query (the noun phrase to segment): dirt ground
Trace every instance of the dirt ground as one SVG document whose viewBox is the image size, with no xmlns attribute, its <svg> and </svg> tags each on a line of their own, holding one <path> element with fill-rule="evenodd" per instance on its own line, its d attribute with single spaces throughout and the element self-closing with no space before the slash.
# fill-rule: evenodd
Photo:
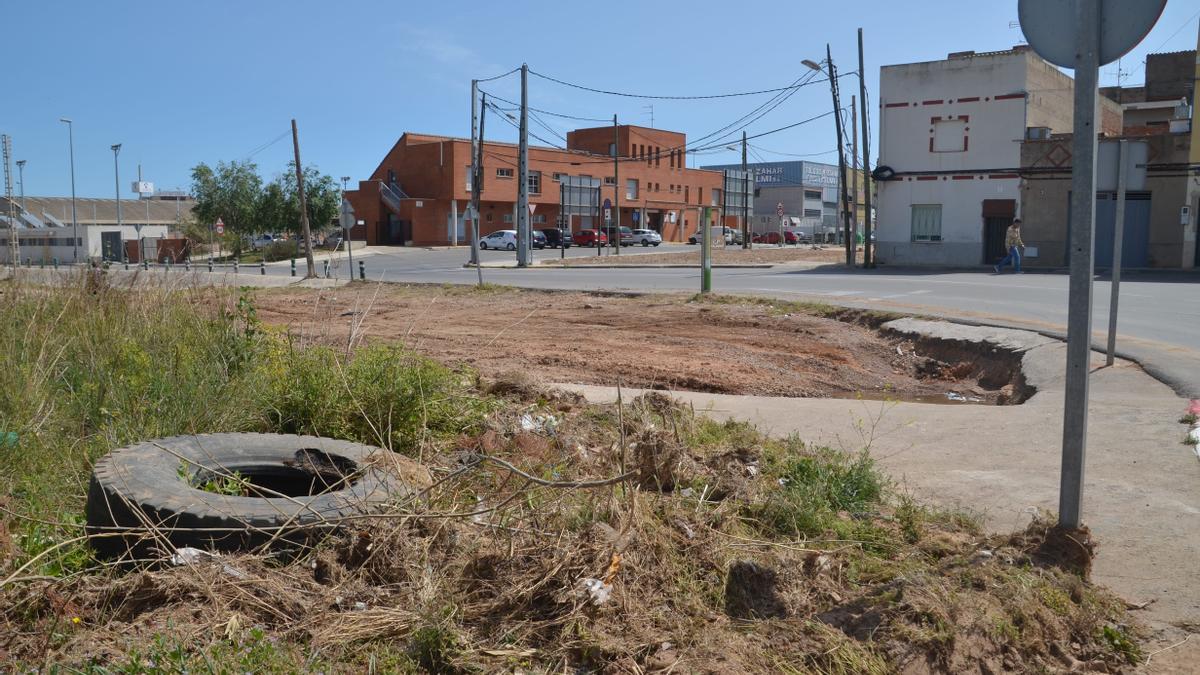
<svg viewBox="0 0 1200 675">
<path fill-rule="evenodd" d="M 778 264 L 796 262 L 838 263 L 845 260 L 845 249 L 836 246 L 814 249 L 808 246 L 788 246 L 781 248 L 771 245 L 756 245 L 751 250 L 738 247 L 713 247 L 713 264 Z M 639 246 L 633 248 L 638 254 L 633 256 L 615 255 L 608 248 L 603 256 L 582 257 L 543 261 L 542 265 L 584 266 L 589 265 L 648 265 L 699 264 L 700 251 L 698 246 L 686 252 L 662 253 L 642 253 L 645 249 Z"/>
<path fill-rule="evenodd" d="M 685 296 L 618 297 L 520 290 L 356 285 L 331 291 L 293 289 L 258 293 L 256 303 L 259 317 L 308 341 L 345 345 L 352 329 L 360 339 L 403 342 L 418 351 L 450 365 L 466 364 L 488 377 L 519 370 L 546 382 L 610 385 L 720 393 L 802 397 L 863 397 L 949 402 L 949 392 L 986 403 L 1003 402 L 1013 389 L 990 374 L 975 372 L 969 355 L 951 354 L 931 359 L 926 347 L 883 334 L 862 324 L 821 315 L 826 308 L 794 305 L 774 306 L 724 297 L 696 303 Z"/>
</svg>

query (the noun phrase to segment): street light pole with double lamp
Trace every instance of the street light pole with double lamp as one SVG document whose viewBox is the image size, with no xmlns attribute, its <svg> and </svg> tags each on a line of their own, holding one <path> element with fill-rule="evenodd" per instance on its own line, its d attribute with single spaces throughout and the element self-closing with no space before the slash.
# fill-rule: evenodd
<svg viewBox="0 0 1200 675">
<path fill-rule="evenodd" d="M 73 236 L 72 240 L 73 246 L 73 262 L 78 262 L 78 246 L 79 242 L 78 233 L 78 224 L 76 202 L 74 162 L 73 143 L 73 123 L 71 119 L 67 118 L 59 118 L 60 122 L 67 124 L 69 133 L 70 163 L 71 193 L 72 214 Z"/>
</svg>

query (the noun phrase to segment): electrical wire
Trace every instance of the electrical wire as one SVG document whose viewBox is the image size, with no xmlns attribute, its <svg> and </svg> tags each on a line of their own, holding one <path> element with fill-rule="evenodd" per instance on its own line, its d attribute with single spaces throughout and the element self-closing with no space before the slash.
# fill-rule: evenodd
<svg viewBox="0 0 1200 675">
<path fill-rule="evenodd" d="M 520 128 L 519 123 L 513 121 L 508 114 L 503 112 L 499 107 L 487 102 L 487 107 L 491 108 L 498 113 L 498 116 L 511 126 L 515 127 L 519 132 Z M 561 150 L 567 150 L 567 148 L 555 144 L 526 129 L 526 133 L 547 146 L 554 149 Z"/>
<path fill-rule="evenodd" d="M 610 123 L 612 119 L 606 119 L 583 117 L 549 111 L 532 107 L 528 107 L 530 111 L 561 118 L 574 120 L 591 122 Z M 490 92 L 486 92 L 481 89 L 480 91 L 495 99 L 508 104 L 519 107 L 519 103 L 502 98 Z"/>
<path fill-rule="evenodd" d="M 518 67 L 503 74 L 487 78 L 478 79 L 474 80 L 478 83 L 493 81 L 504 78 L 520 71 L 522 67 Z"/>
<path fill-rule="evenodd" d="M 272 146 L 285 138 L 292 133 L 290 130 L 284 132 L 274 139 L 258 146 L 245 155 L 245 159 L 249 159 Z"/>
<path fill-rule="evenodd" d="M 821 152 L 811 153 L 790 153 L 772 150 L 758 146 L 751 145 L 750 147 L 752 147 L 762 152 L 770 154 L 791 157 L 812 157 L 830 154 L 837 152 L 837 150 L 833 149 Z"/>
<path fill-rule="evenodd" d="M 600 89 L 577 84 L 565 81 L 530 70 L 530 74 L 546 80 L 577 89 L 607 95 L 644 99 L 675 100 L 700 100 L 750 96 L 785 91 L 798 85 L 795 85 L 752 91 L 705 95 L 655 95 L 637 94 Z M 808 82 L 812 84 L 817 82 Z"/>
</svg>

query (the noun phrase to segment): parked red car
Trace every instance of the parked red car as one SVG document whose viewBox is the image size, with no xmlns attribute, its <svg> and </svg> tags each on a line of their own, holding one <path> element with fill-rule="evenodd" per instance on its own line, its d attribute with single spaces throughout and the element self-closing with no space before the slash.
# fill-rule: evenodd
<svg viewBox="0 0 1200 675">
<path fill-rule="evenodd" d="M 604 232 L 593 229 L 584 229 L 572 235 L 574 245 L 582 247 L 595 246 L 599 245 L 602 246 L 608 244 L 608 237 Z"/>
<path fill-rule="evenodd" d="M 778 244 L 780 240 L 780 236 L 778 232 L 756 233 L 752 238 L 753 243 Z M 798 239 L 795 233 L 789 230 L 785 230 L 783 240 L 785 244 L 793 245 L 799 243 Z"/>
</svg>

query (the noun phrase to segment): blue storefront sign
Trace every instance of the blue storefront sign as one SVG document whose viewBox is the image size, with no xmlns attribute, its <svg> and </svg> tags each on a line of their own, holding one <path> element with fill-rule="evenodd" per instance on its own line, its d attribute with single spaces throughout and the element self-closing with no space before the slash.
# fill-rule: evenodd
<svg viewBox="0 0 1200 675">
<path fill-rule="evenodd" d="M 839 171 L 836 165 L 805 161 L 785 161 L 781 162 L 747 163 L 747 168 L 755 173 L 755 187 L 790 187 L 837 188 Z M 741 170 L 741 164 L 703 166 L 702 168 L 712 170 Z"/>
</svg>

